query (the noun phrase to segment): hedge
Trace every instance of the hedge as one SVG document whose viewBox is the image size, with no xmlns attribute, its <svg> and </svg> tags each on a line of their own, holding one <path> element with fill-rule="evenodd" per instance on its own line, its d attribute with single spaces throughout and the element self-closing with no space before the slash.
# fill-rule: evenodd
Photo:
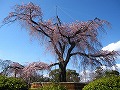
<svg viewBox="0 0 120 90">
<path fill-rule="evenodd" d="M 117 76 L 113 75 L 115 76 L 103 77 L 101 78 L 91 82 L 82 89 L 84 90 L 120 90 L 120 76 Z"/>
<path fill-rule="evenodd" d="M 8 77 L 0 75 L 0 90 L 28 90 L 28 87 L 26 83 L 21 79 L 20 78 Z"/>
</svg>

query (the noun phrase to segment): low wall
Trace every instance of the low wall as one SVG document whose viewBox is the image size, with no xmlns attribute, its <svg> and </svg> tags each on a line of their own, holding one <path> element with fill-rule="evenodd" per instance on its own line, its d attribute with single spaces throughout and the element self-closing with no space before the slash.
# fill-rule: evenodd
<svg viewBox="0 0 120 90">
<path fill-rule="evenodd" d="M 60 82 L 59 81 L 59 85 L 64 86 L 69 90 L 82 90 L 82 88 L 87 84 L 83 83 L 71 82 Z M 31 84 L 31 88 L 38 88 L 44 86 L 46 86 L 47 84 L 47 86 L 53 83 L 51 82 L 40 82 L 42 83 L 38 82 L 35 82 Z M 58 83 L 54 83 L 57 84 L 58 84 Z"/>
<path fill-rule="evenodd" d="M 33 82 L 32 84 L 31 82 L 31 87 L 29 88 L 37 88 L 42 87 L 42 84 L 39 82 Z"/>
</svg>

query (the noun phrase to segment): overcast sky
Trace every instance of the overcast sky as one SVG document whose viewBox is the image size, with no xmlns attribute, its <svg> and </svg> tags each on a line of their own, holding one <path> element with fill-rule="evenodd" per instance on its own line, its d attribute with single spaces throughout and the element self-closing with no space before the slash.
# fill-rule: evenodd
<svg viewBox="0 0 120 90">
<path fill-rule="evenodd" d="M 106 20 L 110 22 L 112 28 L 109 29 L 105 27 L 107 34 L 103 34 L 103 35 L 100 40 L 102 43 L 104 51 L 105 50 L 119 50 L 120 52 L 120 0 L 0 0 L 0 25 L 2 21 L 6 16 L 7 16 L 9 12 L 13 10 L 13 6 L 17 4 L 25 4 L 29 2 L 32 2 L 40 6 L 43 12 L 43 16 L 44 20 L 55 17 L 56 13 L 56 5 L 57 7 L 57 13 L 63 22 L 72 22 L 76 20 L 83 21 L 91 20 L 95 18 L 96 17 Z M 26 30 L 19 25 L 19 23 L 15 23 L 13 24 L 6 25 L 1 28 L 0 29 L 0 59 L 7 60 L 5 59 L 10 60 L 24 64 L 28 62 L 39 61 L 39 60 L 45 62 L 54 62 L 55 60 L 53 56 L 48 52 L 46 50 L 43 44 L 42 46 L 35 38 L 31 38 Z M 117 62 L 118 66 L 120 64 L 120 60 L 118 58 Z"/>
</svg>

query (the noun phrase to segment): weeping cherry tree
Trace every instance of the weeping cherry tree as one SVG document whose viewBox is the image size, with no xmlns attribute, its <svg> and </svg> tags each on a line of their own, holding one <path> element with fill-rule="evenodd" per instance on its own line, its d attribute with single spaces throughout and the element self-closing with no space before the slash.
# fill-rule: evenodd
<svg viewBox="0 0 120 90">
<path fill-rule="evenodd" d="M 66 80 L 66 68 L 70 60 L 74 59 L 74 57 L 80 57 L 76 59 L 78 59 L 84 67 L 86 67 L 90 65 L 95 66 L 107 65 L 111 66 L 115 64 L 115 60 L 117 56 L 119 53 L 116 51 L 109 51 L 101 50 L 102 46 L 100 41 L 99 40 L 98 36 L 102 30 L 103 32 L 104 30 L 104 26 L 109 25 L 109 22 L 105 21 L 107 20 L 102 20 L 98 18 L 92 19 L 94 20 L 82 21 L 77 21 L 70 23 L 63 23 L 57 15 L 56 17 L 56 21 L 55 23 L 53 19 L 45 20 L 43 20 L 43 14 L 40 7 L 30 2 L 31 3 L 20 5 L 15 5 L 13 12 L 10 12 L 8 16 L 4 19 L 3 23 L 5 24 L 12 23 L 16 21 L 18 21 L 26 28 L 27 28 L 30 33 L 30 35 L 34 35 L 37 36 L 42 43 L 44 39 L 44 45 L 47 44 L 50 50 L 51 49 L 53 51 L 57 58 L 57 62 L 54 63 L 49 66 L 58 65 L 59 67 L 59 74 L 60 72 L 59 78 L 61 82 L 65 82 Z"/>
</svg>

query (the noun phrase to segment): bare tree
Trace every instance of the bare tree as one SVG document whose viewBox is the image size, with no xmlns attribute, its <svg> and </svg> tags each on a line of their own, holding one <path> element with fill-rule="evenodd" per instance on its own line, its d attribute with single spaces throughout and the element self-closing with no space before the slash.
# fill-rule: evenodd
<svg viewBox="0 0 120 90">
<path fill-rule="evenodd" d="M 80 62 L 86 67 L 86 66 L 91 65 L 99 66 L 104 64 L 109 65 L 114 65 L 115 63 L 115 59 L 118 54 L 118 52 L 116 51 L 105 51 L 101 50 L 102 46 L 100 42 L 99 41 L 98 35 L 100 34 L 101 30 L 104 30 L 104 27 L 106 24 L 109 25 L 109 22 L 96 18 L 92 20 L 86 21 L 76 21 L 72 23 L 63 23 L 61 22 L 59 17 L 57 15 L 56 17 L 57 21 L 55 22 L 52 20 L 50 20 L 44 21 L 42 17 L 42 12 L 40 7 L 31 3 L 27 3 L 29 4 L 20 5 L 16 5 L 13 12 L 9 13 L 9 15 L 5 18 L 3 23 L 6 24 L 7 24 L 11 22 L 20 21 L 20 23 L 26 27 L 29 30 L 31 35 L 37 35 L 39 39 L 40 38 L 44 39 L 45 41 L 49 47 L 49 48 L 53 50 L 57 57 L 58 62 L 51 65 L 59 65 L 60 73 L 60 77 L 59 75 L 60 81 L 66 81 L 66 67 L 67 65 L 71 59 L 72 58 L 73 60 L 75 56 L 79 57 Z"/>
<path fill-rule="evenodd" d="M 8 68 L 12 62 L 11 60 L 1 60 L 0 58 L 0 62 L 1 74 L 7 76 L 8 76 L 10 72 L 8 72 Z"/>
</svg>

